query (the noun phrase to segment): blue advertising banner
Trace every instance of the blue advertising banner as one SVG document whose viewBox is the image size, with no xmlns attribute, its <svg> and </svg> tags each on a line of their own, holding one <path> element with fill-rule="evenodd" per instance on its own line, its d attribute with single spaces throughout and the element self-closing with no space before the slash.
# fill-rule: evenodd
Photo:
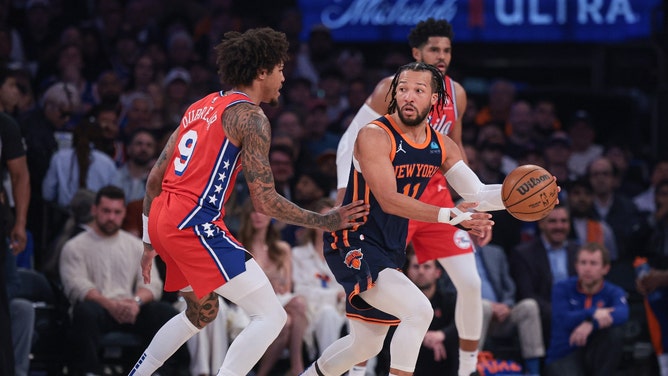
<svg viewBox="0 0 668 376">
<path fill-rule="evenodd" d="M 330 29 L 335 40 L 344 42 L 385 41 L 404 42 L 410 29 L 419 21 L 431 17 L 448 20 L 453 24 L 456 42 L 532 42 L 551 41 L 574 42 L 610 42 L 648 38 L 659 19 L 661 0 L 441 0 L 298 0 L 303 14 L 304 38 L 313 25 L 323 24 Z"/>
</svg>

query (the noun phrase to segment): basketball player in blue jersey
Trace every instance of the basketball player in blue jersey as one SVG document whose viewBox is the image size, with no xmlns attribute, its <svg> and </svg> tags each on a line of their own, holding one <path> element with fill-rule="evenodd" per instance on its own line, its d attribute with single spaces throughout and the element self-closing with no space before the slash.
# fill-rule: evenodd
<svg viewBox="0 0 668 376">
<path fill-rule="evenodd" d="M 352 366 L 376 355 L 382 347 L 387 331 L 391 325 L 398 325 L 390 349 L 391 356 L 390 375 L 412 375 L 422 341 L 433 316 L 433 311 L 428 299 L 399 269 L 404 263 L 409 218 L 425 222 L 436 223 L 461 224 L 477 235 L 491 231 L 491 215 L 482 212 L 503 209 L 500 185 L 484 185 L 463 161 L 460 150 L 452 140 L 442 136 L 428 125 L 427 116 L 434 105 L 442 105 L 446 98 L 442 75 L 436 67 L 419 62 L 415 62 L 399 67 L 390 87 L 391 100 L 387 114 L 362 127 L 355 142 L 351 168 L 343 203 L 362 199 L 370 205 L 369 214 L 359 226 L 325 235 L 325 258 L 337 281 L 344 286 L 347 296 L 346 312 L 351 333 L 330 345 L 304 374 L 308 376 L 332 376 L 342 374 Z M 467 201 L 454 208 L 439 207 L 417 200 L 434 174 L 445 174 L 455 190 Z M 467 211 L 474 208 L 481 212 L 472 213 Z"/>
<path fill-rule="evenodd" d="M 419 263 L 437 259 L 447 272 L 458 292 L 457 297 L 455 321 L 459 336 L 459 376 L 467 376 L 475 370 L 477 361 L 477 352 L 482 326 L 482 311 L 481 284 L 475 261 L 471 239 L 465 231 L 449 225 L 420 222 L 411 220 L 409 224 L 408 242 L 412 242 Z M 466 161 L 461 138 L 462 130 L 461 118 L 466 108 L 466 93 L 463 87 L 446 74 L 452 58 L 452 26 L 445 20 L 437 20 L 430 18 L 419 23 L 409 32 L 408 39 L 414 60 L 435 66 L 443 74 L 444 89 L 447 94 L 445 101 L 432 107 L 427 120 L 430 126 L 439 133 L 452 139 L 459 147 L 462 157 Z M 390 76 L 381 80 L 354 118 L 341 139 L 337 149 L 337 198 L 341 201 L 348 179 L 355 139 L 360 128 L 387 111 L 390 100 L 388 92 L 394 77 Z M 421 201 L 435 205 L 449 207 L 454 206 L 445 178 L 440 174 L 436 174 L 430 181 L 420 199 Z M 491 240 L 491 232 L 487 232 L 477 241 L 483 245 Z M 354 367 L 350 376 L 361 376 L 363 370 L 359 367 Z"/>
</svg>

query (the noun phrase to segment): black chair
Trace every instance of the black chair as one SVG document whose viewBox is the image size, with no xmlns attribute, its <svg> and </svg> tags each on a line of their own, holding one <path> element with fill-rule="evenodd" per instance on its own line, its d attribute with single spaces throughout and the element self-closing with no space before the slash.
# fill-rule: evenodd
<svg viewBox="0 0 668 376">
<path fill-rule="evenodd" d="M 66 337 L 70 322 L 67 313 L 67 307 L 60 304 L 53 287 L 42 273 L 31 269 L 19 268 L 17 272 L 21 284 L 17 296 L 32 301 L 35 309 L 35 319 L 33 343 L 31 350 L 31 370 L 38 370 L 43 371 L 50 375 L 62 375 L 68 358 L 67 346 L 63 346 L 63 338 Z"/>
</svg>

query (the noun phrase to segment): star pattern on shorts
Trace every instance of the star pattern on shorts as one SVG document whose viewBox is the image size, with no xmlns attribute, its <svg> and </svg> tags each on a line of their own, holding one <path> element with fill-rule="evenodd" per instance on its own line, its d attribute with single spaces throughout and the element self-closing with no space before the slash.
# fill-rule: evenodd
<svg viewBox="0 0 668 376">
<path fill-rule="evenodd" d="M 214 231 L 214 229 L 212 224 L 210 223 L 206 223 L 202 225 L 202 226 L 207 237 L 213 237 L 217 229 L 216 227 Z"/>
<path fill-rule="evenodd" d="M 210 195 L 212 196 L 208 196 L 209 202 L 211 204 L 216 205 L 216 203 L 218 199 L 215 195 Z"/>
</svg>

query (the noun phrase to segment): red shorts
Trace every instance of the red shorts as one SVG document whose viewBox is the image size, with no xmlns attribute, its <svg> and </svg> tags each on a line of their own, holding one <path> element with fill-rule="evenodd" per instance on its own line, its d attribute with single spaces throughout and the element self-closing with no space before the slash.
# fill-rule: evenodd
<svg viewBox="0 0 668 376">
<path fill-rule="evenodd" d="M 454 256 L 473 252 L 471 240 L 467 232 L 448 224 L 438 223 L 431 223 L 412 220 L 409 220 L 407 243 L 412 242 L 419 263 L 445 257 Z M 432 177 L 420 198 L 420 201 L 442 207 L 453 207 L 454 204 L 444 176 L 439 172 Z"/>
<path fill-rule="evenodd" d="M 179 223 L 187 216 L 193 206 L 193 202 L 181 198 L 174 194 L 162 192 L 152 203 L 149 219 L 149 233 L 152 244 L 166 265 L 165 291 L 172 291 L 180 290 L 190 285 L 197 296 L 201 297 L 211 292 L 224 284 L 229 280 L 245 271 L 245 261 L 252 258 L 242 245 L 230 234 L 221 218 L 212 223 L 206 223 L 182 229 L 178 228 Z"/>
</svg>

